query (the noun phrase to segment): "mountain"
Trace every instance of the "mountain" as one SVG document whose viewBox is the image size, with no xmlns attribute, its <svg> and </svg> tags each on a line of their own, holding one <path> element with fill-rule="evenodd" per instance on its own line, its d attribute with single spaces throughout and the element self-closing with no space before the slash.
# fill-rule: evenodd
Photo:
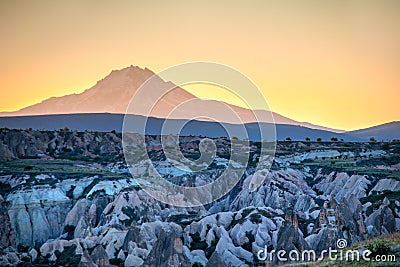
<svg viewBox="0 0 400 267">
<path fill-rule="evenodd" d="M 99 81 L 92 87 L 79 94 L 73 94 L 60 97 L 52 97 L 42 102 L 22 109 L 14 112 L 1 112 L 0 117 L 58 114 L 97 113 L 106 113 L 125 114 L 130 101 L 138 89 L 144 82 L 155 74 L 150 70 L 146 68 L 143 69 L 136 66 L 132 66 L 119 70 L 114 70 L 103 79 Z M 227 113 L 221 110 L 221 102 L 212 100 L 202 100 L 170 82 L 167 82 L 156 76 L 153 81 L 152 86 L 158 89 L 165 90 L 171 88 L 175 88 L 164 96 L 155 106 L 150 114 L 134 114 L 137 115 L 147 115 L 158 118 L 186 119 L 199 116 L 199 111 L 204 111 L 208 114 L 212 114 L 213 120 L 228 123 L 238 123 L 237 118 L 227 116 Z M 268 113 L 262 110 L 255 110 L 253 114 L 251 110 L 225 103 L 227 107 L 233 110 L 244 123 L 249 123 L 257 121 L 254 113 L 263 122 L 270 123 L 274 121 L 278 124 L 286 124 L 303 126 L 308 128 L 324 130 L 336 132 L 345 132 L 305 122 L 299 122 L 276 113 L 272 113 L 273 117 Z M 178 105 L 192 99 L 190 107 L 181 109 L 171 117 L 168 117 L 170 112 Z M 149 90 L 148 95 L 144 97 L 140 104 L 147 107 L 153 105 L 152 94 L 154 90 Z M 204 117 L 195 119 L 199 120 L 210 120 Z"/>
<path fill-rule="evenodd" d="M 109 132 L 113 130 L 121 132 L 125 114 L 59 114 L 57 115 L 20 116 L 12 117 L 0 117 L 0 128 L 21 129 L 27 129 L 25 128 L 56 130 L 66 127 L 72 130 L 80 130 L 78 131 L 92 130 L 96 132 Z M 338 133 L 330 131 L 308 128 L 303 126 L 284 124 L 276 124 L 277 139 L 282 140 L 289 136 L 293 140 L 303 140 L 306 136 L 313 140 L 320 138 L 327 142 L 332 136 L 347 141 L 368 141 L 369 137 L 360 136 L 355 133 Z M 192 135 L 214 137 L 228 136 L 226 129 L 231 129 L 231 136 L 235 136 L 241 138 L 246 138 L 241 133 L 242 125 L 193 120 L 185 124 L 179 135 L 187 136 Z M 161 118 L 148 117 L 137 115 L 130 115 L 129 122 L 135 125 L 142 125 L 147 120 L 146 134 L 159 135 L 166 120 Z M 257 141 L 261 140 L 259 127 L 265 127 L 264 129 L 268 127 L 268 123 L 260 123 L 260 126 L 256 123 L 248 123 L 244 124 L 250 140 Z M 168 119 L 168 125 L 176 126 L 173 129 L 179 129 L 183 121 L 178 119 Z M 263 132 L 265 138 L 272 141 L 273 137 L 267 132 Z M 176 134 L 176 132 L 167 132 L 171 134 Z M 380 139 L 379 134 L 374 137 Z"/>
<path fill-rule="evenodd" d="M 358 136 L 363 139 L 375 138 L 377 140 L 387 140 L 400 139 L 400 121 L 393 121 L 395 122 L 391 122 L 367 128 L 351 131 L 345 132 L 351 135 L 355 135 Z"/>
</svg>

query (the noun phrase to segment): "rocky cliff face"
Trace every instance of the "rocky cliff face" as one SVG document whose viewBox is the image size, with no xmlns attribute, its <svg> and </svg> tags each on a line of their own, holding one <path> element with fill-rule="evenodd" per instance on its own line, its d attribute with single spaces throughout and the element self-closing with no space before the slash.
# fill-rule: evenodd
<svg viewBox="0 0 400 267">
<path fill-rule="evenodd" d="M 374 156 L 359 157 L 360 147 L 348 147 L 332 154 L 332 158 L 310 160 L 307 156 L 287 152 L 292 144 L 278 144 L 279 151 L 272 170 L 255 169 L 249 166 L 241 180 L 227 196 L 207 206 L 187 209 L 174 207 L 158 202 L 151 197 L 131 178 L 123 161 L 109 159 L 121 155 L 120 135 L 112 133 L 36 132 L 7 130 L 2 132 L 2 146 L 8 151 L 6 160 L 1 161 L 0 232 L 0 265 L 14 265 L 28 258 L 32 265 L 101 266 L 122 264 L 127 266 L 249 266 L 256 263 L 266 264 L 257 258 L 257 253 L 264 248 L 286 251 L 312 249 L 318 252 L 329 247 L 335 248 L 339 237 L 351 244 L 381 235 L 400 231 L 400 210 L 397 162 L 398 154 L 396 144 Z M 182 184 L 205 184 L 215 179 L 216 170 L 205 170 L 195 176 L 181 172 L 174 173 Z M 159 137 L 152 137 L 152 158 L 158 169 L 167 174 L 172 172 L 171 167 L 160 152 Z M 216 160 L 220 172 L 227 163 L 222 156 L 229 141 L 216 139 L 218 151 Z M 184 153 L 198 149 L 198 138 L 189 136 L 181 147 Z M 255 176 L 263 181 L 255 191 L 251 188 L 251 181 Z M 253 145 L 251 158 L 257 158 L 257 144 Z M 272 264 L 279 263 L 274 256 Z M 349 159 L 343 160 L 343 155 L 347 155 Z M 303 162 L 296 162 L 303 157 Z"/>
<path fill-rule="evenodd" d="M 16 130 L 0 129 L 0 158 L 6 159 L 27 158 L 51 158 L 60 155 L 67 158 L 93 158 L 108 155 L 111 157 L 122 154 L 121 147 L 121 135 L 113 133 L 70 132 L 66 129 L 63 131 L 32 131 L 28 130 L 22 131 Z"/>
<path fill-rule="evenodd" d="M 5 202 L 2 196 L 0 196 L 0 221 L 2 222 L 2 226 L 0 230 L 0 249 L 2 249 L 6 248 L 10 246 L 14 246 L 14 248 L 16 244 L 15 241 L 15 233 L 12 227 L 11 226 L 10 218 L 8 214 L 8 210 Z"/>
</svg>

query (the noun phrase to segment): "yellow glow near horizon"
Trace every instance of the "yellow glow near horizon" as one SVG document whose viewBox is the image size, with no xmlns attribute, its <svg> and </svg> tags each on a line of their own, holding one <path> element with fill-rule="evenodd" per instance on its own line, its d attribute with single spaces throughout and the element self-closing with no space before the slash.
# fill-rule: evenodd
<svg viewBox="0 0 400 267">
<path fill-rule="evenodd" d="M 255 82 L 266 97 L 272 111 L 299 121 L 305 121 L 329 127 L 350 130 L 400 119 L 398 104 L 400 86 L 400 2 L 393 0 L 369 1 L 255 1 L 248 3 L 237 1 L 203 1 L 199 2 L 183 1 L 142 3 L 138 1 L 10 1 L 0 1 L 0 30 L 1 34 L 0 67 L 1 90 L 0 111 L 13 111 L 38 102 L 50 97 L 82 92 L 93 85 L 112 70 L 132 65 L 147 67 L 155 72 L 183 62 L 202 60 L 218 62 L 238 69 Z M 193 93 L 202 97 L 214 98 L 237 104 L 235 98 L 203 88 L 188 88 Z"/>
</svg>

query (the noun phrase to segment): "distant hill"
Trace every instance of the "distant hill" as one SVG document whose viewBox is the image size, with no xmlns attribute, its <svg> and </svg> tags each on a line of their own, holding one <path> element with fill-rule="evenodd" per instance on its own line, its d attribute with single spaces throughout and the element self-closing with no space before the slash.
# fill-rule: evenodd
<svg viewBox="0 0 400 267">
<path fill-rule="evenodd" d="M 400 139 L 400 121 L 393 121 L 395 122 L 391 122 L 380 125 L 375 126 L 363 129 L 356 130 L 347 132 L 348 134 L 358 136 L 361 138 L 365 139 L 369 139 L 373 137 L 377 140 L 387 140 Z"/>
<path fill-rule="evenodd" d="M 130 101 L 139 87 L 148 79 L 155 74 L 150 70 L 146 68 L 143 69 L 135 66 L 131 66 L 120 70 L 114 70 L 104 78 L 99 81 L 92 87 L 79 94 L 73 94 L 60 97 L 52 97 L 42 102 L 22 109 L 14 112 L 0 112 L 0 117 L 61 114 L 98 113 L 106 113 L 125 114 Z M 199 114 L 199 110 L 206 110 L 212 114 L 215 121 L 230 123 L 235 123 L 221 109 L 218 101 L 208 100 L 201 100 L 192 94 L 181 88 L 156 76 L 151 88 L 155 88 L 163 90 L 173 88 L 175 89 L 164 96 L 156 105 L 150 116 L 158 118 L 167 118 L 169 113 L 179 104 L 189 100 L 197 100 L 191 102 L 190 107 L 183 109 L 172 118 L 175 119 L 183 119 L 197 117 Z M 261 118 L 261 122 L 283 124 L 297 125 L 315 129 L 339 132 L 343 131 L 312 124 L 307 122 L 299 122 L 273 112 L 273 118 L 266 111 L 254 110 L 258 118 Z M 252 111 L 238 106 L 227 104 L 240 118 L 244 123 L 248 123 L 257 121 Z M 151 106 L 154 104 L 150 97 L 144 97 L 141 104 L 145 106 Z M 150 96 L 154 90 L 149 90 L 149 96 Z M 147 114 L 134 114 L 137 115 L 149 115 Z"/>
<path fill-rule="evenodd" d="M 65 114 L 63 115 L 18 116 L 16 117 L 0 117 L 0 128 L 24 129 L 28 128 L 37 129 L 45 129 L 54 130 L 64 128 L 65 126 L 72 130 L 89 131 L 108 132 L 114 130 L 121 132 L 124 118 L 124 114 Z M 329 141 L 332 136 L 347 141 L 368 141 L 370 136 L 356 133 L 358 132 L 343 133 L 307 128 L 308 127 L 284 124 L 277 124 L 276 128 L 278 140 L 282 140 L 289 136 L 292 140 L 303 140 L 308 136 L 312 141 L 321 138 L 325 141 Z M 242 126 L 227 123 L 221 124 L 215 122 L 203 121 L 189 121 L 181 131 L 180 135 L 199 135 L 213 137 L 228 136 L 223 126 L 227 126 L 234 131 L 232 135 L 241 138 L 246 137 L 240 135 L 239 130 Z M 160 134 L 164 119 L 150 117 L 148 120 L 148 126 L 146 129 L 146 134 Z M 260 133 L 257 123 L 247 123 L 245 126 L 251 140 L 260 140 Z M 145 121 L 146 117 L 138 115 L 130 115 L 133 123 L 141 123 Z M 168 124 L 177 125 L 181 124 L 181 120 L 169 120 Z M 375 133 L 375 138 L 379 140 L 384 138 Z M 268 132 L 264 138 L 269 139 Z M 267 125 L 267 123 L 262 123 L 261 127 Z M 397 127 L 397 137 L 400 135 Z"/>
</svg>

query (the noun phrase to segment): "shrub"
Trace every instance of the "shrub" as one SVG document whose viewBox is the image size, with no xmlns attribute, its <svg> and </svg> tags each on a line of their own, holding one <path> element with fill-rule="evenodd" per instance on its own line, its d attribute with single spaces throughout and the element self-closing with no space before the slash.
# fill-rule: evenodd
<svg viewBox="0 0 400 267">
<path fill-rule="evenodd" d="M 112 265 L 123 267 L 124 265 L 124 261 L 118 258 L 113 258 L 109 260 L 109 263 Z"/>
<path fill-rule="evenodd" d="M 56 251 L 55 254 L 57 258 L 56 264 L 58 265 L 56 266 L 78 266 L 79 263 L 81 259 L 81 256 L 76 254 L 75 255 L 76 245 L 72 245 L 67 247 L 63 250 L 63 252 Z"/>
<path fill-rule="evenodd" d="M 246 237 L 247 237 L 249 241 L 243 244 L 242 247 L 244 249 L 251 252 L 252 250 L 252 243 L 256 242 L 255 241 L 255 238 L 253 234 L 252 235 L 251 231 L 246 231 Z"/>
<path fill-rule="evenodd" d="M 192 241 L 190 245 L 191 249 L 194 250 L 198 249 L 201 250 L 205 250 L 207 247 L 207 243 L 205 241 L 201 241 L 201 239 L 200 234 L 196 232 L 196 233 L 190 235 L 192 239 Z"/>
<path fill-rule="evenodd" d="M 75 226 L 71 225 L 65 225 L 64 230 L 65 233 L 67 233 L 67 235 L 66 239 L 68 240 L 72 240 L 74 237 Z"/>
<path fill-rule="evenodd" d="M 390 251 L 390 247 L 388 241 L 384 240 L 374 240 L 369 244 L 367 246 L 368 250 L 369 250 L 373 253 L 370 255 L 374 256 L 379 255 L 387 255 Z"/>
<path fill-rule="evenodd" d="M 390 150 L 390 147 L 388 143 L 386 143 L 382 145 L 382 149 L 386 151 Z"/>
<path fill-rule="evenodd" d="M 21 259 L 22 262 L 30 262 L 31 261 L 30 257 L 26 256 L 23 256 Z"/>
<path fill-rule="evenodd" d="M 262 222 L 262 219 L 260 214 L 258 214 L 254 213 L 250 215 L 250 221 L 253 223 L 258 224 Z"/>
<path fill-rule="evenodd" d="M 138 221 L 140 218 L 133 208 L 129 207 L 124 207 L 122 208 L 122 212 L 130 218 L 122 221 L 121 221 L 124 225 L 129 226 L 131 225 L 133 221 Z"/>
<path fill-rule="evenodd" d="M 205 251 L 205 256 L 209 259 L 210 259 L 215 250 L 217 245 L 219 241 L 219 240 L 218 236 L 217 238 L 211 241 L 211 243 L 210 247 L 206 248 Z"/>
</svg>

